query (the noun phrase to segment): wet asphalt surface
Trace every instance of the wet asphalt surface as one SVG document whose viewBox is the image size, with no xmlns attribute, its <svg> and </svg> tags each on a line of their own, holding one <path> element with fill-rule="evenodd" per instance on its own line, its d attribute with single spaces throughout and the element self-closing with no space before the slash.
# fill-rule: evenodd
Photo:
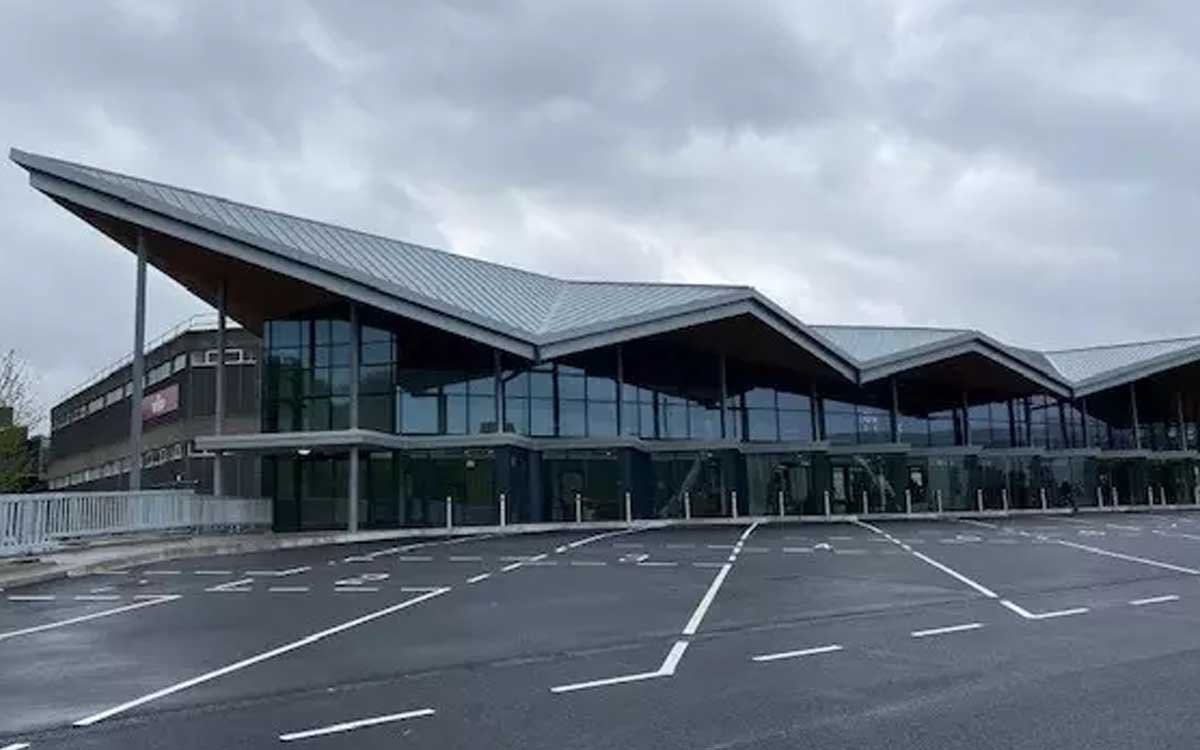
<svg viewBox="0 0 1200 750">
<path fill-rule="evenodd" d="M 329 547 L 160 563 L 0 593 L 0 749 L 23 742 L 31 748 L 549 748 L 1127 748 L 1195 748 L 1200 731 L 1194 700 L 1200 680 L 1200 513 L 1167 512 L 967 521 L 921 521 L 857 524 L 751 524 L 611 532 L 571 532 Z"/>
</svg>

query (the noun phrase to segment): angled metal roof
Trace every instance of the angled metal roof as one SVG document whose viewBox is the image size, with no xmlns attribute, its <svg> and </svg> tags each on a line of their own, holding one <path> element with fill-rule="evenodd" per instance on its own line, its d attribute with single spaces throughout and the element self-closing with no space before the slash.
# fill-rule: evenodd
<svg viewBox="0 0 1200 750">
<path fill-rule="evenodd" d="M 811 328 L 834 343 L 857 360 L 864 363 L 950 340 L 970 331 L 963 329 L 845 325 L 813 325 Z"/>
<path fill-rule="evenodd" d="M 1100 346 L 1046 352 L 1045 356 L 1059 372 L 1072 381 L 1081 392 L 1092 392 L 1150 375 L 1188 362 L 1200 360 L 1200 336 Z"/>
<path fill-rule="evenodd" d="M 561 342 L 578 339 L 580 348 L 589 345 L 588 335 L 636 327 L 642 336 L 651 333 L 652 322 L 669 331 L 670 321 L 707 310 L 723 310 L 729 314 L 749 314 L 781 328 L 846 377 L 854 379 L 853 362 L 793 318 L 777 321 L 778 313 L 748 286 L 597 282 L 565 280 L 273 211 L 178 187 L 13 149 L 10 158 L 29 171 L 35 188 L 76 204 L 97 194 L 109 202 L 104 207 L 84 206 L 101 212 L 112 211 L 111 199 L 223 237 L 336 277 L 357 283 L 451 318 L 537 347 L 556 343 L 560 356 L 571 348 Z"/>
</svg>

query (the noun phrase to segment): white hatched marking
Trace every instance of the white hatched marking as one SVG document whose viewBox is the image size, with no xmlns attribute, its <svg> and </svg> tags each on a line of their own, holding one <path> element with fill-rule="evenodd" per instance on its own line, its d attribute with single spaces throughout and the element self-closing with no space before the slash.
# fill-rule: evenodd
<svg viewBox="0 0 1200 750">
<path fill-rule="evenodd" d="M 982 623 L 975 622 L 966 624 L 936 628 L 914 631 L 910 634 L 912 638 L 920 638 L 976 630 L 984 627 Z"/>
</svg>

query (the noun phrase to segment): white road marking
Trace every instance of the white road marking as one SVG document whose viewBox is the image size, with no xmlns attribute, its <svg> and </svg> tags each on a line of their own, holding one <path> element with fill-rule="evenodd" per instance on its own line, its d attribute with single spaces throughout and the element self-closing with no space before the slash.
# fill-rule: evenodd
<svg viewBox="0 0 1200 750">
<path fill-rule="evenodd" d="M 613 543 L 612 547 L 616 548 L 637 549 L 643 548 L 645 545 L 642 543 Z"/>
<path fill-rule="evenodd" d="M 1107 527 L 1125 531 L 1140 531 L 1143 529 L 1141 527 L 1108 523 L 1106 525 Z"/>
<path fill-rule="evenodd" d="M 25 750 L 30 747 L 30 743 L 22 742 L 16 742 L 18 743 L 13 743 L 0 748 L 0 750 Z"/>
<path fill-rule="evenodd" d="M 451 556 L 448 558 L 450 562 L 479 562 L 483 560 L 482 556 Z"/>
<path fill-rule="evenodd" d="M 192 574 L 203 576 L 228 576 L 233 575 L 233 570 L 195 570 Z"/>
<path fill-rule="evenodd" d="M 718 562 L 693 562 L 692 565 L 693 567 L 702 568 L 719 568 L 723 567 L 728 563 Z"/>
<path fill-rule="evenodd" d="M 251 590 L 247 587 L 255 583 L 251 577 L 232 581 L 206 588 L 204 592 L 247 592 Z"/>
<path fill-rule="evenodd" d="M 814 549 L 810 548 L 790 547 L 783 547 L 782 550 L 783 553 L 812 553 Z"/>
<path fill-rule="evenodd" d="M 431 562 L 434 558 L 431 556 L 400 556 L 396 558 L 397 562 Z"/>
<path fill-rule="evenodd" d="M 177 594 L 168 596 L 158 596 L 153 599 L 98 612 L 10 632 L 0 633 L 0 641 L 15 637 L 39 632 L 114 615 L 176 600 L 180 598 Z"/>
<path fill-rule="evenodd" d="M 478 583 L 491 577 L 491 573 L 482 573 L 467 579 L 467 583 L 470 584 Z"/>
<path fill-rule="evenodd" d="M 1140 599 L 1132 600 L 1128 603 L 1133 606 L 1141 606 L 1178 601 L 1181 597 L 1177 595 L 1165 595 Z"/>
<path fill-rule="evenodd" d="M 372 593 L 377 592 L 381 590 L 377 587 L 355 586 L 351 587 L 335 587 L 334 590 L 337 593 Z"/>
<path fill-rule="evenodd" d="M 74 722 L 74 726 L 88 726 L 140 706 L 270 659 L 293 651 L 431 599 L 452 590 L 448 587 L 437 589 L 304 637 L 270 650 L 175 684 Z"/>
<path fill-rule="evenodd" d="M 583 561 L 570 561 L 570 566 L 583 567 L 593 567 L 606 566 L 608 562 L 600 561 L 589 561 L 585 560 Z"/>
<path fill-rule="evenodd" d="M 999 599 L 998 595 L 990 589 L 926 555 L 913 549 L 907 544 L 897 539 L 885 531 L 868 523 L 856 520 L 855 523 L 888 539 L 922 561 L 938 569 L 972 588 L 987 597 L 993 599 Z"/>
<path fill-rule="evenodd" d="M 868 551 L 864 549 L 835 549 L 833 551 L 835 555 L 864 555 L 868 553 Z"/>
<path fill-rule="evenodd" d="M 98 594 L 107 592 L 112 590 L 116 587 L 109 585 L 111 586 L 103 586 L 90 589 L 88 593 L 94 594 Z"/>
<path fill-rule="evenodd" d="M 156 569 L 154 570 L 146 570 L 142 571 L 142 575 L 149 576 L 172 576 L 181 575 L 182 571 L 175 569 Z"/>
<path fill-rule="evenodd" d="M 587 689 L 673 676 L 689 644 L 685 639 L 675 642 L 658 670 L 651 672 L 638 673 L 579 683 L 550 687 L 551 692 L 558 694 L 577 691 Z"/>
<path fill-rule="evenodd" d="M 974 622 L 974 623 L 921 630 L 911 632 L 911 637 L 916 638 L 920 638 L 961 632 L 975 630 L 984 627 L 982 623 Z"/>
<path fill-rule="evenodd" d="M 568 549 L 573 549 L 598 540 L 615 536 L 637 533 L 644 529 L 625 529 L 616 531 L 602 533 L 574 541 L 566 545 Z"/>
<path fill-rule="evenodd" d="M 830 536 L 827 538 L 831 541 L 850 541 L 855 538 L 851 536 L 842 536 Z"/>
<path fill-rule="evenodd" d="M 1004 599 L 999 602 L 1001 605 L 1025 619 L 1032 620 L 1042 620 L 1082 614 L 1089 612 L 1089 608 L 1076 608 L 1040 613 L 1033 613 L 1008 600 Z"/>
<path fill-rule="evenodd" d="M 1092 553 L 1142 564 L 1191 575 L 1200 575 L 1200 570 L 1163 562 L 1151 559 L 1115 552 L 1064 540 L 1054 540 L 1059 544 Z"/>
<path fill-rule="evenodd" d="M 691 549 L 695 548 L 696 544 L 686 543 L 679 544 L 669 544 L 665 545 L 665 549 Z"/>
<path fill-rule="evenodd" d="M 707 549 L 718 550 L 729 550 L 733 549 L 734 545 L 726 545 L 710 544 L 706 545 Z"/>
<path fill-rule="evenodd" d="M 319 728 L 284 734 L 278 736 L 281 741 L 286 742 L 303 739 L 350 731 L 361 728 L 410 719 L 434 715 L 435 711 L 429 708 L 341 723 Z"/>
<path fill-rule="evenodd" d="M 73 597 L 74 600 L 79 601 L 116 601 L 122 598 L 118 595 L 110 594 L 88 594 L 86 595 L 77 595 Z"/>
<path fill-rule="evenodd" d="M 311 566 L 299 566 L 294 568 L 278 571 L 275 573 L 279 577 L 283 577 L 307 572 L 311 570 Z"/>
<path fill-rule="evenodd" d="M 641 567 L 674 567 L 678 565 L 678 562 L 662 561 L 643 561 L 636 563 L 636 566 Z"/>
<path fill-rule="evenodd" d="M 17 602 L 39 602 L 54 601 L 57 597 L 54 595 L 10 595 L 6 597 L 8 601 Z"/>
<path fill-rule="evenodd" d="M 274 586 L 268 588 L 268 592 L 277 593 L 305 593 L 310 591 L 310 587 L 306 586 Z"/>
<path fill-rule="evenodd" d="M 506 556 L 501 556 L 497 558 L 499 561 L 506 562 L 523 562 L 532 559 L 532 556 L 526 555 L 508 555 Z"/>
<path fill-rule="evenodd" d="M 719 590 L 732 567 L 732 563 L 724 563 L 714 578 L 705 594 L 690 617 L 682 632 L 683 635 L 694 635 L 715 598 Z"/>
<path fill-rule="evenodd" d="M 799 650 L 759 655 L 751 657 L 753 661 L 761 663 L 827 653 L 837 652 L 844 649 L 841 645 L 834 644 L 830 645 Z"/>
</svg>

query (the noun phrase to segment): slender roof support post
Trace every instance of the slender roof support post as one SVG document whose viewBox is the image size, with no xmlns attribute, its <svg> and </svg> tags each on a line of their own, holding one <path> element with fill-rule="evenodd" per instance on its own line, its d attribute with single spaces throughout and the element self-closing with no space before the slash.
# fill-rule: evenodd
<svg viewBox="0 0 1200 750">
<path fill-rule="evenodd" d="M 971 439 L 968 394 L 965 388 L 962 392 L 962 416 L 961 420 L 963 436 L 963 446 L 969 446 L 972 444 Z"/>
<path fill-rule="evenodd" d="M 1132 433 L 1134 440 L 1134 446 L 1136 450 L 1141 450 L 1142 445 L 1141 440 L 1138 409 L 1137 403 L 1136 386 L 1132 381 L 1129 385 L 1130 397 L 1130 411 L 1132 423 Z"/>
<path fill-rule="evenodd" d="M 1017 437 L 1014 401 L 1010 397 L 1007 402 L 1009 437 L 1009 443 L 1010 447 L 1017 447 L 1018 443 Z"/>
<path fill-rule="evenodd" d="M 724 439 L 728 438 L 730 431 L 727 426 L 728 415 L 727 412 L 727 381 L 726 356 L 723 352 L 718 355 L 718 372 L 720 392 L 720 403 L 721 437 Z"/>
<path fill-rule="evenodd" d="M 1178 424 L 1179 434 L 1179 442 L 1181 450 L 1187 450 L 1187 446 L 1186 423 L 1183 404 L 1182 392 L 1177 392 L 1176 395 Z"/>
<path fill-rule="evenodd" d="M 1064 447 L 1069 448 L 1073 447 L 1071 443 L 1066 416 L 1065 402 L 1061 399 L 1057 399 L 1059 418 L 1060 432 Z"/>
<path fill-rule="evenodd" d="M 815 380 L 811 385 L 811 397 L 810 408 L 812 427 L 812 439 L 815 441 L 820 441 L 824 439 L 824 413 L 823 406 L 817 388 Z"/>
<path fill-rule="evenodd" d="M 493 348 L 494 407 L 495 433 L 506 433 L 504 417 L 504 398 L 503 385 L 502 356 L 500 350 Z"/>
<path fill-rule="evenodd" d="M 1030 398 L 1027 396 L 1023 398 L 1023 402 L 1025 417 L 1025 444 L 1029 447 L 1033 447 L 1032 434 L 1032 410 Z"/>
<path fill-rule="evenodd" d="M 349 426 L 352 431 L 358 429 L 360 424 L 359 405 L 361 345 L 361 331 L 357 303 L 349 302 L 350 346 L 350 393 Z M 360 452 L 358 447 L 352 447 L 350 451 L 347 502 L 347 531 L 352 532 L 358 531 L 359 489 Z"/>
<path fill-rule="evenodd" d="M 217 358 L 215 379 L 214 435 L 219 436 L 223 434 L 223 425 L 226 409 L 225 384 L 226 315 L 227 295 L 226 279 L 222 279 L 218 282 L 217 293 Z M 213 462 L 213 496 L 223 495 L 223 470 L 220 451 L 214 451 Z"/>
<path fill-rule="evenodd" d="M 616 429 L 618 437 L 624 435 L 624 373 L 623 347 L 620 343 L 615 346 L 616 352 L 616 363 L 617 385 L 616 401 L 617 405 L 616 420 Z"/>
<path fill-rule="evenodd" d="M 1079 401 L 1081 416 L 1082 435 L 1084 448 L 1091 448 L 1091 443 L 1089 429 L 1087 404 L 1086 397 L 1082 397 Z"/>
<path fill-rule="evenodd" d="M 899 427 L 899 403 L 897 379 L 894 377 L 889 378 L 891 402 L 890 407 L 890 436 L 893 443 L 899 442 L 900 438 Z"/>
<path fill-rule="evenodd" d="M 130 472 L 128 485 L 130 491 L 139 491 L 141 487 L 141 477 L 143 461 L 142 418 L 142 404 L 144 396 L 144 374 L 145 366 L 144 353 L 146 298 L 146 275 L 147 253 L 144 231 L 139 228 L 136 240 L 137 265 L 136 274 L 134 334 L 132 371 L 131 375 L 132 387 L 130 406 Z"/>
</svg>

